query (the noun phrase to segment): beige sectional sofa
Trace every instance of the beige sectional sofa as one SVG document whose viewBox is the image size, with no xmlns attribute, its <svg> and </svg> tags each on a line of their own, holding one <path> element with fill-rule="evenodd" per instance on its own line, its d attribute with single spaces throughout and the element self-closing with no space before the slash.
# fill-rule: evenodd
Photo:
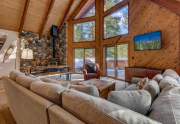
<svg viewBox="0 0 180 124">
<path fill-rule="evenodd" d="M 155 101 L 152 106 L 152 111 L 149 115 L 149 117 L 140 114 L 118 105 L 110 102 L 104 99 L 97 97 L 91 96 L 81 92 L 69 89 L 60 85 L 61 84 L 44 82 L 40 79 L 32 77 L 26 76 L 22 73 L 15 71 L 11 72 L 9 77 L 5 77 L 1 80 L 4 84 L 8 99 L 9 103 L 10 109 L 17 123 L 18 124 L 157 124 L 161 123 L 166 124 L 180 124 L 180 87 L 172 85 L 174 86 L 169 85 L 163 89 L 160 95 Z"/>
</svg>

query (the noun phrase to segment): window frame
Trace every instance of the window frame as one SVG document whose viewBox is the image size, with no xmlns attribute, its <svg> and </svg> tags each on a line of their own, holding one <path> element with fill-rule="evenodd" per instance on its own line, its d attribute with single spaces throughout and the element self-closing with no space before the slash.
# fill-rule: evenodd
<svg viewBox="0 0 180 124">
<path fill-rule="evenodd" d="M 102 24 L 102 29 L 103 33 L 102 31 L 103 37 L 103 41 L 104 41 L 115 38 L 119 37 L 128 36 L 129 34 L 129 16 L 130 18 L 129 11 L 129 0 L 125 0 L 117 4 L 109 9 L 105 11 L 103 11 L 103 15 L 102 19 L 103 17 L 102 21 L 103 19 Z M 124 7 L 125 7 L 128 6 L 128 33 L 126 34 L 119 35 L 106 38 L 105 37 L 104 35 L 105 31 L 104 25 L 105 23 L 105 17 L 106 17 L 116 12 Z M 104 0 L 103 1 L 103 9 L 105 5 L 105 4 Z"/>
<path fill-rule="evenodd" d="M 130 56 L 130 46 L 128 42 L 121 42 L 123 43 L 118 43 L 109 45 L 105 45 L 104 48 L 105 49 L 104 56 L 104 60 L 103 60 L 105 64 L 105 74 L 107 77 L 119 80 L 123 80 L 123 81 L 126 79 L 118 78 L 117 68 L 118 58 L 117 60 L 118 56 L 118 53 L 117 55 L 118 50 L 118 48 L 117 50 L 118 45 L 123 45 L 127 44 L 128 46 L 128 67 L 130 64 L 130 58 L 129 60 Z M 106 62 L 107 54 L 107 48 L 110 47 L 114 47 L 115 53 L 114 60 L 115 58 L 114 66 L 115 72 L 114 76 L 115 74 L 114 78 L 113 76 L 108 76 L 107 73 L 107 60 Z"/>
<path fill-rule="evenodd" d="M 74 21 L 73 26 L 73 31 L 72 29 L 73 35 L 73 43 L 82 43 L 95 42 L 96 40 L 96 20 L 92 19 L 94 18 L 88 17 L 87 18 L 81 19 Z M 87 23 L 90 22 L 94 22 L 94 39 L 92 40 L 85 40 L 75 41 L 75 37 L 74 36 L 75 30 L 74 29 L 76 24 L 80 24 Z M 83 19 L 85 19 L 89 20 L 87 21 Z M 80 21 L 83 20 L 85 21 Z"/>
</svg>

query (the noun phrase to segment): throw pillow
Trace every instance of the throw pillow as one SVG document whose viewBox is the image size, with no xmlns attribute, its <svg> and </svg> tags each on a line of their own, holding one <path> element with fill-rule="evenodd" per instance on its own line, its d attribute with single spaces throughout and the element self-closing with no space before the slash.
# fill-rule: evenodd
<svg viewBox="0 0 180 124">
<path fill-rule="evenodd" d="M 95 63 L 86 63 L 86 68 L 88 73 L 96 73 L 97 70 L 96 65 Z"/>
<path fill-rule="evenodd" d="M 110 101 L 121 106 L 123 106 L 139 113 L 146 115 L 149 111 L 151 104 L 151 96 L 149 92 L 145 90 L 128 91 L 124 91 L 126 90 L 122 91 L 113 91 L 109 94 L 108 99 Z"/>
<path fill-rule="evenodd" d="M 139 86 L 136 84 L 132 84 L 130 85 L 123 90 L 139 90 Z"/>
<path fill-rule="evenodd" d="M 156 97 L 157 97 L 160 92 L 160 89 L 158 84 L 157 81 L 153 80 L 150 80 L 149 83 L 146 84 L 143 89 L 148 91 L 151 95 L 153 101 Z"/>
<path fill-rule="evenodd" d="M 160 82 L 163 78 L 164 77 L 160 74 L 158 74 L 154 76 L 153 79 L 154 80 L 156 80 L 159 84 Z"/>
<path fill-rule="evenodd" d="M 96 86 L 90 85 L 71 85 L 70 88 L 71 89 L 77 90 L 85 93 L 93 96 L 99 97 L 99 92 Z"/>
<path fill-rule="evenodd" d="M 163 77 L 164 77 L 168 76 L 173 78 L 177 80 L 179 78 L 179 74 L 178 76 L 177 72 L 175 72 L 175 71 L 171 69 L 169 69 L 165 70 L 165 72 L 163 73 Z"/>
<path fill-rule="evenodd" d="M 149 80 L 148 78 L 143 78 L 142 80 L 138 82 L 139 89 L 143 89 L 143 88 L 145 85 L 146 84 L 150 81 Z"/>
<path fill-rule="evenodd" d="M 161 90 L 168 86 L 180 86 L 180 85 L 177 81 L 177 80 L 169 76 L 164 77 L 160 82 L 159 85 Z"/>
</svg>

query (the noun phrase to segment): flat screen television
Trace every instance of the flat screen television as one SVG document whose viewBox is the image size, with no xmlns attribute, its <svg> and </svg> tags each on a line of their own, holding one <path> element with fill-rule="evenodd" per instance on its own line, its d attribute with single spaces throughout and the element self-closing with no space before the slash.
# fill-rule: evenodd
<svg viewBox="0 0 180 124">
<path fill-rule="evenodd" d="M 155 31 L 157 32 L 146 33 L 148 34 L 139 35 L 134 37 L 134 46 L 136 51 L 152 50 L 157 50 L 161 49 L 162 45 L 162 32 L 160 31 Z"/>
</svg>

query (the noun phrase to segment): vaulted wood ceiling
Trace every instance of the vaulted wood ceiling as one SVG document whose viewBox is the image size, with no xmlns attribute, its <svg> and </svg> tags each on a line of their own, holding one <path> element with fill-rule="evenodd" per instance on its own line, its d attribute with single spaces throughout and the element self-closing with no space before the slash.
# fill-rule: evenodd
<svg viewBox="0 0 180 124">
<path fill-rule="evenodd" d="M 52 25 L 56 25 L 61 26 L 66 18 L 68 18 L 74 11 L 83 0 L 1 0 L 0 5 L 0 28 L 10 30 L 19 31 L 19 32 L 23 30 L 27 31 L 31 31 L 36 33 L 43 34 L 47 33 Z M 171 9 L 173 11 L 179 12 L 176 14 L 180 14 L 178 5 L 179 5 L 177 1 L 180 1 L 180 0 L 151 0 L 153 1 Z"/>
<path fill-rule="evenodd" d="M 22 30 L 35 32 L 40 34 L 44 34 L 50 30 L 51 25 L 56 25 L 60 26 L 64 20 L 66 18 L 71 15 L 71 14 L 79 4 L 82 0 L 1 0 L 0 5 L 0 28 L 5 29 L 17 31 L 22 31 Z"/>
</svg>

